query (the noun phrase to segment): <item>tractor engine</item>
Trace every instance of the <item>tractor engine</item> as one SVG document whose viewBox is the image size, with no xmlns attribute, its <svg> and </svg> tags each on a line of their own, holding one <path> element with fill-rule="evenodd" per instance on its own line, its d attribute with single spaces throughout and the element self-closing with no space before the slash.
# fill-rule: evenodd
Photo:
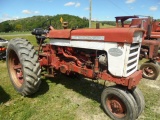
<svg viewBox="0 0 160 120">
<path fill-rule="evenodd" d="M 55 69 L 60 70 L 60 72 L 65 73 L 69 75 L 71 73 L 75 71 L 70 70 L 69 65 L 69 64 L 73 64 L 79 68 L 88 69 L 94 70 L 95 74 L 97 71 L 97 73 L 101 71 L 107 70 L 107 55 L 105 51 L 100 51 L 88 49 L 76 48 L 60 46 L 47 46 L 43 45 L 42 47 L 43 53 L 40 53 L 40 57 L 39 60 L 41 65 L 44 66 L 52 64 L 54 65 Z M 50 47 L 52 48 L 52 51 L 50 51 L 53 55 L 46 57 L 48 53 L 46 52 L 49 51 Z M 57 60 L 57 63 L 52 63 L 52 59 Z M 51 63 L 47 63 L 47 58 L 48 59 L 51 59 Z M 92 78 L 93 76 L 92 74 L 88 75 Z M 51 58 L 52 56 L 56 56 L 56 58 Z M 44 62 L 45 60 L 46 62 Z"/>
</svg>

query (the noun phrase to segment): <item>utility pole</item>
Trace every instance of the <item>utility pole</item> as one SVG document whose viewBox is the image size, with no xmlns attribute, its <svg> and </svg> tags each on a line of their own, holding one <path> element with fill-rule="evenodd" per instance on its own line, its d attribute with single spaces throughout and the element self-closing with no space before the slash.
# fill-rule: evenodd
<svg viewBox="0 0 160 120">
<path fill-rule="evenodd" d="M 91 25 L 92 13 L 92 0 L 90 0 L 90 1 L 89 14 L 89 28 L 93 27 Z"/>
</svg>

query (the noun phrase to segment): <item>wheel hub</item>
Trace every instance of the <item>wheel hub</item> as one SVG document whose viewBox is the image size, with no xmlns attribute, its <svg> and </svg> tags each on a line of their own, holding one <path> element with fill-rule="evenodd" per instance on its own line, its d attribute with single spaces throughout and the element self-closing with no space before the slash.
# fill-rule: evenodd
<svg viewBox="0 0 160 120">
<path fill-rule="evenodd" d="M 154 72 L 152 68 L 148 67 L 144 68 L 144 71 L 143 71 L 145 75 L 149 76 L 150 77 L 154 75 Z"/>
<path fill-rule="evenodd" d="M 117 117 L 120 118 L 124 117 L 126 113 L 126 109 L 124 104 L 118 97 L 114 96 L 112 97 L 111 97 L 108 99 L 107 99 L 106 103 L 111 113 Z"/>
<path fill-rule="evenodd" d="M 111 108 L 113 113 L 123 113 L 123 109 L 121 105 L 118 101 L 114 100 L 112 100 L 110 104 L 111 104 Z"/>
<path fill-rule="evenodd" d="M 12 74 L 13 81 L 16 86 L 16 87 L 20 88 L 23 84 L 24 82 L 23 73 L 22 69 L 23 69 L 18 57 L 16 53 L 14 52 L 16 51 L 11 51 L 9 55 L 10 55 L 10 61 L 9 61 L 11 76 Z"/>
<path fill-rule="evenodd" d="M 18 80 L 22 85 L 23 81 L 23 74 L 21 69 L 17 69 L 16 71 L 16 75 L 18 79 Z"/>
</svg>

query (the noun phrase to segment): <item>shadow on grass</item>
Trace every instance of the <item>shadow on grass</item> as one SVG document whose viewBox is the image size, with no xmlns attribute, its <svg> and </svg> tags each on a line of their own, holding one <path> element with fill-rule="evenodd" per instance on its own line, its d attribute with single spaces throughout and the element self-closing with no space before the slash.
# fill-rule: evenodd
<svg viewBox="0 0 160 120">
<path fill-rule="evenodd" d="M 100 103 L 100 108 L 103 110 L 101 103 L 101 94 L 105 86 L 102 84 L 97 83 L 97 82 L 95 79 L 94 81 L 90 79 L 86 78 L 83 77 L 79 75 L 73 76 L 68 76 L 63 74 L 59 74 L 57 75 L 53 78 L 48 78 L 48 77 L 44 79 L 41 80 L 42 82 L 40 86 L 38 91 L 34 94 L 28 97 L 33 98 L 34 98 L 44 94 L 48 91 L 49 91 L 49 88 L 48 81 L 52 82 L 50 83 L 60 84 L 66 87 L 66 88 L 76 92 L 87 98 L 92 99 L 92 100 L 97 102 Z"/>
<path fill-rule="evenodd" d="M 59 84 L 61 84 L 67 88 L 72 90 L 88 98 L 98 102 L 100 103 L 101 94 L 104 87 L 104 85 L 96 83 L 96 80 L 94 83 L 92 80 L 85 78 L 84 78 L 81 76 L 73 75 L 75 76 L 68 76 L 61 74 L 58 75 L 54 78 L 49 78 L 47 79 L 54 83 Z"/>
<path fill-rule="evenodd" d="M 0 104 L 7 102 L 10 98 L 9 94 L 6 93 L 0 85 Z"/>
<path fill-rule="evenodd" d="M 49 90 L 49 86 L 46 81 L 48 79 L 43 79 L 42 78 L 41 83 L 39 87 L 39 90 L 34 94 L 27 97 L 34 98 L 44 94 Z"/>
</svg>

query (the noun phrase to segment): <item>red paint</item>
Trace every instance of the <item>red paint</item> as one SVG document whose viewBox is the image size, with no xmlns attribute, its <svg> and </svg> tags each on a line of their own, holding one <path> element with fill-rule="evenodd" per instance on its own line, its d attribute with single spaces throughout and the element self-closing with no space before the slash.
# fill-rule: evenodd
<svg viewBox="0 0 160 120">
<path fill-rule="evenodd" d="M 159 45 L 159 41 L 153 40 L 145 40 L 142 42 L 142 46 L 147 46 L 149 49 L 148 53 L 149 51 L 149 56 L 147 57 L 152 58 L 153 58 L 157 56 L 158 54 Z"/>
<path fill-rule="evenodd" d="M 160 45 L 160 41 L 157 41 L 157 39 L 160 39 L 160 23 L 154 20 L 152 19 L 154 18 L 148 17 L 140 18 L 137 16 L 122 16 L 118 17 L 114 17 L 116 18 L 116 24 L 117 26 L 115 27 L 119 27 L 119 21 L 121 25 L 121 27 L 130 27 L 143 28 L 145 31 L 145 35 L 144 35 L 145 37 L 143 42 L 142 43 L 142 49 L 145 45 L 145 50 L 147 46 L 148 52 L 149 52 L 147 57 L 150 59 L 154 60 L 158 55 L 158 49 Z M 129 19 L 132 19 L 130 24 L 125 25 L 124 22 L 125 21 Z M 150 25 L 150 30 L 149 28 Z M 142 54 L 141 56 L 143 56 Z"/>
<path fill-rule="evenodd" d="M 6 51 L 7 48 L 3 47 L 0 47 L 0 52 L 5 51 Z"/>
<path fill-rule="evenodd" d="M 52 30 L 51 29 L 47 35 L 47 37 L 51 38 L 55 38 L 66 39 L 70 39 L 71 33 L 71 29 L 63 29 L 59 30 L 53 29 Z"/>
<path fill-rule="evenodd" d="M 104 40 L 103 41 L 97 40 L 99 42 L 115 42 L 132 43 L 133 41 L 133 36 L 134 32 L 138 31 L 142 31 L 142 30 L 138 28 L 133 28 L 135 29 L 131 28 L 107 28 L 105 29 L 82 29 L 72 30 L 68 29 L 56 30 L 55 29 L 51 30 L 50 31 L 47 35 L 48 38 L 52 38 L 65 39 L 71 39 L 72 36 L 104 36 Z"/>
<path fill-rule="evenodd" d="M 140 28 L 144 27 L 143 28 L 145 31 L 146 37 L 145 39 L 147 40 L 160 38 L 160 22 L 158 22 L 155 20 L 152 19 L 154 18 L 148 17 L 139 18 L 139 16 L 118 16 L 120 17 L 115 17 L 116 19 L 116 27 L 120 27 L 119 23 L 120 25 L 121 23 L 121 27 L 131 27 Z M 125 26 L 124 21 L 129 20 L 127 19 L 132 19 L 130 24 L 128 24 Z M 151 31 L 149 33 L 149 28 L 148 30 L 149 25 L 151 27 Z M 142 22 L 143 22 L 143 26 L 142 27 Z"/>
<path fill-rule="evenodd" d="M 47 68 L 50 76 L 54 76 L 54 74 L 53 72 L 49 72 L 51 71 L 50 68 L 58 70 L 61 70 L 59 71 L 66 74 L 70 74 L 72 72 L 78 73 L 83 75 L 89 78 L 97 79 L 101 79 L 116 83 L 121 85 L 126 86 L 130 89 L 134 88 L 139 82 L 142 77 L 141 71 L 138 71 L 126 78 L 120 77 L 111 76 L 106 69 L 102 71 L 99 71 L 99 65 L 98 60 L 94 55 L 94 59 L 90 61 L 91 64 L 83 64 L 90 60 L 90 55 L 89 57 L 86 53 L 80 54 L 82 53 L 74 55 L 74 48 L 72 49 L 65 47 L 53 46 L 47 45 L 42 47 L 42 51 L 48 51 L 41 54 L 40 53 L 39 59 L 40 65 Z M 85 57 L 84 56 L 85 54 L 86 58 L 84 63 L 82 63 L 81 59 Z M 96 66 L 92 66 L 92 64 L 93 64 Z M 91 59 L 93 57 L 92 55 Z M 67 50 L 72 50 L 70 51 Z M 64 52 L 65 51 L 67 52 Z"/>
<path fill-rule="evenodd" d="M 138 31 L 136 30 L 141 30 L 137 28 L 133 29 L 129 28 L 108 28 L 106 29 L 84 29 L 74 30 L 70 33 L 73 33 L 70 35 L 77 36 L 104 36 L 104 41 L 107 42 L 118 42 L 129 43 L 133 42 L 133 36 L 134 32 Z M 100 40 L 99 41 L 100 43 Z"/>
</svg>

